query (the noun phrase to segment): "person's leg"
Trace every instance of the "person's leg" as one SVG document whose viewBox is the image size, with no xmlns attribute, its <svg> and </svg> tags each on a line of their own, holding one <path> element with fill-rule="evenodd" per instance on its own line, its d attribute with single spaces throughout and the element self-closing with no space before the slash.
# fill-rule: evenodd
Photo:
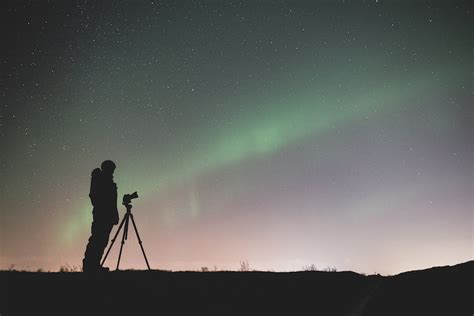
<svg viewBox="0 0 474 316">
<path fill-rule="evenodd" d="M 97 221 L 93 221 L 91 228 L 91 235 L 89 238 L 88 242 L 84 256 L 83 263 L 83 271 L 86 272 L 97 269 L 96 268 L 100 265 L 98 255 L 98 243 L 100 235 L 100 229 Z"/>
<path fill-rule="evenodd" d="M 113 226 L 112 224 L 104 223 L 101 228 L 100 240 L 98 241 L 97 250 L 97 255 L 100 261 L 103 255 L 105 248 L 106 248 L 109 241 L 111 231 Z"/>
</svg>

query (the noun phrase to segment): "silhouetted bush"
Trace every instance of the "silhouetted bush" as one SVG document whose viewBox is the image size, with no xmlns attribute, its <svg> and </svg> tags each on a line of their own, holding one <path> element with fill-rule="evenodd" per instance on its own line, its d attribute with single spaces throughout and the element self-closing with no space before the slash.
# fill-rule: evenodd
<svg viewBox="0 0 474 316">
<path fill-rule="evenodd" d="M 74 272 L 81 272 L 81 268 L 77 266 L 71 266 L 68 264 L 64 265 L 61 265 L 59 271 L 59 272 L 63 273 Z"/>
<path fill-rule="evenodd" d="M 307 265 L 302 267 L 302 270 L 305 271 L 319 271 L 315 265 L 313 264 L 309 265 Z"/>
<path fill-rule="evenodd" d="M 337 272 L 337 269 L 334 267 L 328 267 L 330 266 L 327 267 L 322 271 L 327 272 Z"/>
<path fill-rule="evenodd" d="M 250 266 L 247 260 L 243 261 L 240 262 L 240 267 L 239 271 L 242 272 L 246 272 L 250 271 Z"/>
</svg>

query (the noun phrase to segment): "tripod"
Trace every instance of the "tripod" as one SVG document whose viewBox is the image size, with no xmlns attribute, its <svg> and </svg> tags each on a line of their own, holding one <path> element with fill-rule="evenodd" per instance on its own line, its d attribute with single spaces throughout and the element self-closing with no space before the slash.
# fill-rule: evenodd
<svg viewBox="0 0 474 316">
<path fill-rule="evenodd" d="M 123 247 L 125 242 L 128 236 L 128 229 L 130 217 L 138 240 L 138 241 L 146 263 L 148 270 L 151 270 L 141 241 L 138 231 L 137 227 L 134 220 L 133 215 L 131 212 L 132 205 L 128 202 L 123 204 L 126 208 L 126 212 L 121 222 L 117 231 L 114 236 L 108 249 L 101 263 L 102 267 L 122 227 L 124 227 L 121 244 L 117 263 L 116 270 L 119 270 L 119 266 Z"/>
</svg>

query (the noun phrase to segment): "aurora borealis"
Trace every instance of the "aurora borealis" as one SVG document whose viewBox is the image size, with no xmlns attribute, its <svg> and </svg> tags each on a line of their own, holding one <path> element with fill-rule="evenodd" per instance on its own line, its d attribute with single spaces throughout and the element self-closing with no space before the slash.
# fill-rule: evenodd
<svg viewBox="0 0 474 316">
<path fill-rule="evenodd" d="M 107 158 L 115 161 L 119 196 L 138 190 L 140 198 L 133 201 L 135 217 L 150 263 L 154 269 L 239 269 L 239 261 L 247 260 L 253 269 L 291 271 L 313 264 L 323 269 L 329 266 L 358 272 L 391 274 L 408 270 L 472 260 L 473 146 L 471 5 L 469 1 L 159 1 L 82 1 L 67 4 L 60 1 L 18 1 L 9 3 L 2 13 L 2 34 L 7 47 L 1 50 L 1 155 L 0 268 L 57 269 L 61 265 L 80 265 L 89 233 L 92 216 L 88 195 L 91 171 Z M 135 239 L 126 242 L 122 266 L 137 269 L 145 267 Z M 109 266 L 117 259 L 114 251 Z"/>
</svg>

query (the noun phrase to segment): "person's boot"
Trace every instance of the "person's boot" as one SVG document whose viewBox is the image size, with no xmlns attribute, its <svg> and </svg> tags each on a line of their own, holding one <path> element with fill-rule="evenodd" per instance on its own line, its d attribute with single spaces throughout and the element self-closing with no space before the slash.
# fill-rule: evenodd
<svg viewBox="0 0 474 316">
<path fill-rule="evenodd" d="M 86 273 L 92 272 L 92 270 L 93 270 L 91 266 L 87 261 L 88 260 L 84 259 L 82 261 L 83 265 L 82 267 L 82 271 Z"/>
<path fill-rule="evenodd" d="M 106 267 L 102 267 L 99 263 L 93 264 L 91 264 L 88 260 L 84 259 L 83 260 L 83 272 L 88 273 L 93 273 L 108 272 L 110 268 Z"/>
</svg>

